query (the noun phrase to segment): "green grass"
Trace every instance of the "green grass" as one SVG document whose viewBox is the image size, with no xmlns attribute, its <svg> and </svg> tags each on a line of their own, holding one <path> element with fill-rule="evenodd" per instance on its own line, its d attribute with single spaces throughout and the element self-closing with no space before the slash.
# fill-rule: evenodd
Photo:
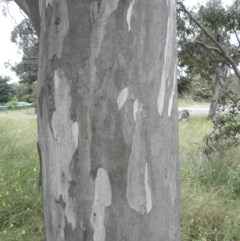
<svg viewBox="0 0 240 241">
<path fill-rule="evenodd" d="M 204 102 L 206 101 L 201 102 L 197 102 L 192 99 L 180 98 L 182 99 L 178 99 L 178 106 L 181 107 L 185 107 L 192 106 L 201 105 L 205 106 L 205 105 L 209 106 L 211 104 L 208 102 Z"/>
<path fill-rule="evenodd" d="M 26 109 L 28 110 L 2 112 L 0 115 L 0 177 L 0 240 L 7 241 L 13 241 L 17 240 L 28 241 L 39 241 L 44 240 L 43 227 L 42 202 L 41 194 L 38 190 L 37 185 L 39 166 L 38 156 L 36 146 L 37 127 L 36 122 L 36 116 L 33 109 Z"/>
<path fill-rule="evenodd" d="M 240 241 L 240 152 L 239 148 L 232 149 L 223 155 L 216 155 L 212 165 L 203 153 L 204 144 L 203 139 L 205 135 L 211 131 L 212 123 L 203 116 L 191 117 L 188 122 L 180 122 L 179 134 L 180 138 L 181 187 L 181 229 L 183 241 Z M 41 192 L 38 191 L 37 185 L 39 161 L 36 146 L 37 127 L 36 120 L 36 116 L 33 109 L 28 110 L 0 112 L 0 226 L 0 240 L 7 241 L 44 241 L 42 205 Z"/>
<path fill-rule="evenodd" d="M 240 159 L 239 161 L 240 151 L 237 147 L 230 150 L 223 155 L 216 154 L 212 164 L 205 156 L 202 151 L 205 145 L 203 139 L 207 132 L 208 134 L 212 127 L 212 123 L 204 117 L 192 117 L 189 122 L 181 123 L 179 132 L 180 144 L 181 181 L 181 228 L 183 241 L 198 241 L 202 240 L 213 241 L 236 241 L 240 240 Z"/>
</svg>

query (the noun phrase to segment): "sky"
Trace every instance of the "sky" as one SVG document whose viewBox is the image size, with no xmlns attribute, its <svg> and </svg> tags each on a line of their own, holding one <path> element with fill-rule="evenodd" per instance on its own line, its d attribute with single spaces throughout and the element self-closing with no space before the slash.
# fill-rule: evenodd
<svg viewBox="0 0 240 241">
<path fill-rule="evenodd" d="M 5 68 L 4 63 L 9 61 L 10 59 L 11 63 L 13 63 L 22 61 L 21 60 L 21 54 L 18 53 L 17 45 L 16 44 L 11 42 L 10 40 L 11 36 L 11 32 L 17 24 L 21 22 L 24 18 L 23 14 L 20 11 L 18 6 L 14 3 L 10 3 L 8 7 L 8 12 L 6 18 L 2 13 L 2 5 L 6 6 L 6 4 L 2 3 L 0 3 L 0 76 L 9 76 L 12 80 L 12 81 L 16 82 L 18 81 L 18 77 L 14 74 L 14 72 L 10 70 Z"/>
<path fill-rule="evenodd" d="M 18 78 L 10 69 L 6 69 L 4 65 L 4 63 L 9 61 L 9 59 L 11 63 L 21 62 L 21 56 L 22 56 L 18 51 L 16 44 L 12 43 L 10 40 L 11 32 L 17 24 L 19 24 L 24 18 L 24 17 L 19 8 L 14 2 L 12 2 L 8 4 L 8 10 L 7 17 L 3 16 L 1 12 L 2 7 L 4 3 L 0 3 L 0 76 L 8 76 L 13 80 L 10 82 L 18 82 Z M 207 0 L 198 0 L 200 1 L 192 0 L 185 0 L 185 2 L 186 6 L 190 6 L 194 5 L 199 2 L 200 4 L 204 4 Z M 223 3 L 230 5 L 233 1 L 234 0 L 223 0 Z"/>
</svg>

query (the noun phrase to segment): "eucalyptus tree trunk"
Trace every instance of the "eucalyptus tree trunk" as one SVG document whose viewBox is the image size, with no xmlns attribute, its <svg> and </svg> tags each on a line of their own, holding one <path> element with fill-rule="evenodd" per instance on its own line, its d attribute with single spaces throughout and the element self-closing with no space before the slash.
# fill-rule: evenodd
<svg viewBox="0 0 240 241">
<path fill-rule="evenodd" d="M 221 68 L 217 77 L 216 85 L 215 87 L 213 99 L 211 100 L 210 107 L 208 115 L 208 118 L 213 118 L 216 114 L 218 110 L 219 105 L 219 101 L 227 87 L 229 83 L 231 74 L 230 67 L 226 65 L 223 65 Z"/>
<path fill-rule="evenodd" d="M 40 2 L 39 9 L 41 18 L 39 71 L 38 76 L 38 114 L 39 146 L 42 162 L 43 195 L 46 241 L 158 241 L 180 241 L 178 138 L 178 122 L 176 94 L 176 70 L 177 62 L 175 14 L 175 1 L 143 0 L 102 0 L 96 1 L 49 0 Z"/>
</svg>

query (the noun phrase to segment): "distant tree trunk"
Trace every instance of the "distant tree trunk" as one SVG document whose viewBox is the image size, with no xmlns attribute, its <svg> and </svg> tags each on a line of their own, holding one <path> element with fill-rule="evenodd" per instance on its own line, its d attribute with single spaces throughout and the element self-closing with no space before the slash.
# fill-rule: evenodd
<svg viewBox="0 0 240 241">
<path fill-rule="evenodd" d="M 225 65 L 221 68 L 219 75 L 217 76 L 217 80 L 214 93 L 214 96 L 211 102 L 209 111 L 208 118 L 213 118 L 215 115 L 218 109 L 219 103 L 219 101 L 227 87 L 229 83 L 231 73 L 230 70 L 229 66 Z"/>
<path fill-rule="evenodd" d="M 42 164 L 44 210 L 46 241 L 71 241 L 75 240 L 88 241 L 180 241 L 179 190 L 178 138 L 178 125 L 176 81 L 177 52 L 176 48 L 175 1 L 117 0 L 83 1 L 47 0 L 40 2 L 41 21 L 40 44 L 40 58 L 38 78 L 38 110 L 39 146 L 41 150 Z"/>
</svg>

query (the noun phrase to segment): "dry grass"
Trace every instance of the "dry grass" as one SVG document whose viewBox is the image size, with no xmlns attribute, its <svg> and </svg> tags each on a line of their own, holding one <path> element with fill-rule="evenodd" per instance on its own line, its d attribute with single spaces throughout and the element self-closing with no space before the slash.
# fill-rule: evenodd
<svg viewBox="0 0 240 241">
<path fill-rule="evenodd" d="M 0 112 L 0 145 L 1 149 L 0 156 L 0 240 L 9 241 L 44 241 L 43 226 L 42 203 L 41 194 L 37 188 L 37 184 L 39 165 L 38 157 L 36 147 L 36 116 L 33 109 L 26 109 L 28 110 Z"/>
<path fill-rule="evenodd" d="M 192 117 L 189 122 L 180 123 L 180 151 L 181 173 L 181 215 L 182 237 L 182 241 L 198 241 L 202 240 L 213 241 L 236 241 L 240 240 L 240 167 L 238 157 L 240 152 L 237 148 L 230 150 L 222 156 L 216 155 L 212 168 L 208 160 L 202 151 L 204 144 L 203 137 L 212 129 L 212 123 L 204 117 Z"/>
</svg>

